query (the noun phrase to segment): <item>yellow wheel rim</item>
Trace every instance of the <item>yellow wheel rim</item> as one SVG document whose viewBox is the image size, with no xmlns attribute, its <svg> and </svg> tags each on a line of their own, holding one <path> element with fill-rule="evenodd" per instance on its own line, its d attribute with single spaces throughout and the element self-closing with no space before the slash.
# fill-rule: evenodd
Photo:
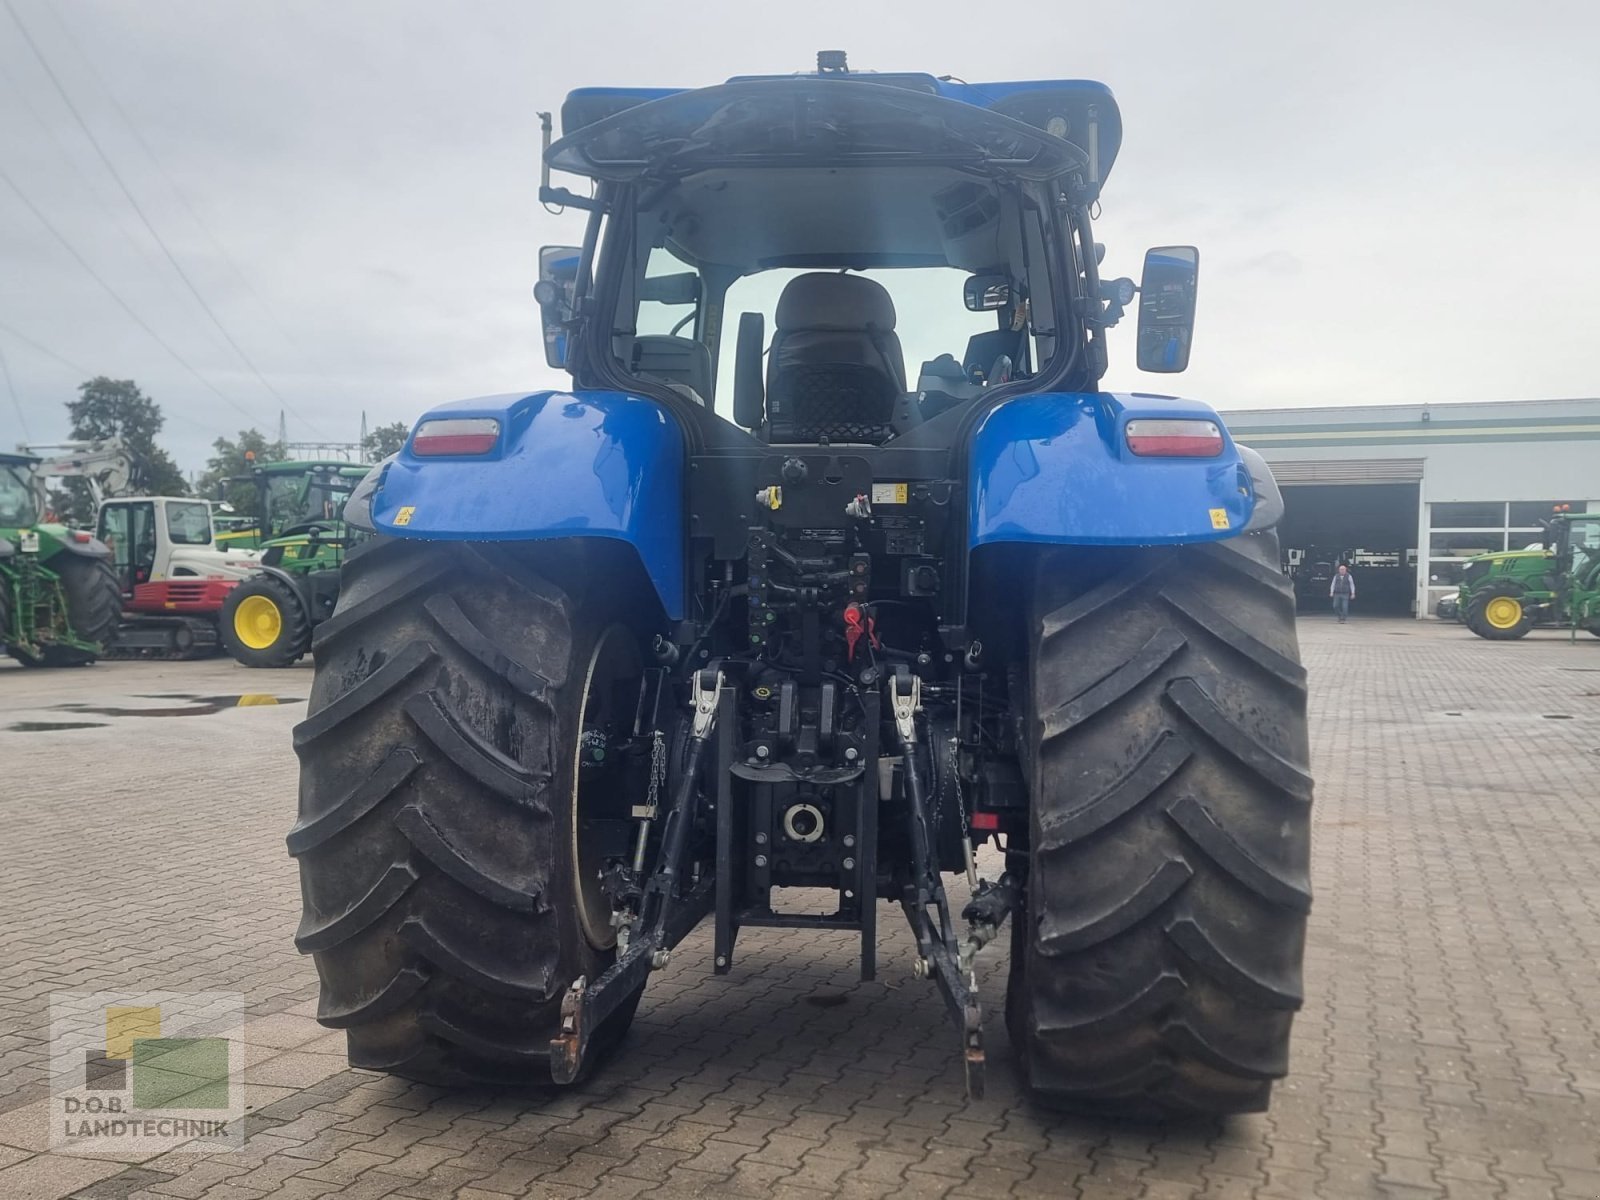
<svg viewBox="0 0 1600 1200">
<path fill-rule="evenodd" d="M 243 599 L 234 612 L 234 633 L 244 645 L 255 650 L 264 650 L 271 647 L 280 637 L 283 627 L 283 617 L 278 607 L 268 596 L 253 595 Z"/>
<path fill-rule="evenodd" d="M 1485 608 L 1485 620 L 1494 628 L 1503 630 L 1513 628 L 1522 621 L 1523 609 L 1521 601 L 1513 597 L 1501 596 L 1490 599 Z"/>
</svg>

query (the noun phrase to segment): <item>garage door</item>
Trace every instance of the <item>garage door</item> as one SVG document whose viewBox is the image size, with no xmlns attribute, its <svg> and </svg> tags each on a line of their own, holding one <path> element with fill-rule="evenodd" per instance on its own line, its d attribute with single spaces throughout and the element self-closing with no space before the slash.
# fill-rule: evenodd
<svg viewBox="0 0 1600 1200">
<path fill-rule="evenodd" d="M 1424 459 L 1397 459 L 1273 460 L 1269 455 L 1268 462 L 1279 485 L 1320 484 L 1416 483 L 1423 478 Z"/>
</svg>

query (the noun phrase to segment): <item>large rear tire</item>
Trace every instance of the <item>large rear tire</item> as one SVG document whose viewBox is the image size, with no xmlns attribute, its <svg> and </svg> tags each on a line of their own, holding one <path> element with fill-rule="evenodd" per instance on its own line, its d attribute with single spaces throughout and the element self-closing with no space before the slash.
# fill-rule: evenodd
<svg viewBox="0 0 1600 1200">
<path fill-rule="evenodd" d="M 246 666 L 264 668 L 286 668 L 292 666 L 309 651 L 311 643 L 311 625 L 300 596 L 277 576 L 261 573 L 245 579 L 230 590 L 218 616 L 218 629 L 224 647 L 235 660 Z"/>
<path fill-rule="evenodd" d="M 1032 1092 L 1063 1107 L 1145 1119 L 1261 1111 L 1267 1106 L 1272 1081 L 1286 1074 L 1292 1014 L 1301 1004 L 1301 967 L 1309 894 L 1310 797 L 1304 672 L 1299 661 L 1292 588 L 1280 571 L 1276 533 L 1266 532 L 1219 543 L 1171 548 L 1045 551 L 1038 560 L 1030 648 L 1030 701 L 1025 740 L 1033 801 L 1027 910 L 1015 933 L 1006 1016 Z"/>
<path fill-rule="evenodd" d="M 66 603 L 68 624 L 76 638 L 95 644 L 96 650 L 56 644 L 44 645 L 36 664 L 49 667 L 90 666 L 109 649 L 115 638 L 120 620 L 122 600 L 120 586 L 108 559 L 62 552 L 47 565 L 59 576 Z"/>
<path fill-rule="evenodd" d="M 603 747 L 614 712 L 633 720 L 640 671 L 637 638 L 609 620 L 620 598 L 563 589 L 529 565 L 519 549 L 380 541 L 361 547 L 346 562 L 337 612 L 317 629 L 309 715 L 293 735 L 301 763 L 300 818 L 287 841 L 300 866 L 304 911 L 296 946 L 314 955 L 321 982 L 319 1021 L 347 1031 L 350 1064 L 435 1083 L 550 1084 L 549 1042 L 557 1034 L 561 994 L 579 974 L 594 979 L 614 958 L 614 935 L 577 863 L 593 864 L 578 823 L 580 747 Z M 602 1048 L 627 1029 L 638 994 L 599 1033 Z"/>
</svg>

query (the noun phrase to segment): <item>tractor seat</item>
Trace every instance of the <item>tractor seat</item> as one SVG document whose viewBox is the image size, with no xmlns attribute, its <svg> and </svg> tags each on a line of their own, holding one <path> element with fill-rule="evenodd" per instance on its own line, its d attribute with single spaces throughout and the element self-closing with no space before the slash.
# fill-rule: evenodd
<svg viewBox="0 0 1600 1200">
<path fill-rule="evenodd" d="M 770 442 L 882 442 L 890 436 L 896 407 L 906 391 L 903 351 L 895 332 L 896 313 L 889 293 L 873 280 L 845 273 L 817 272 L 797 277 L 784 288 L 777 306 L 767 371 L 766 416 Z"/>
</svg>

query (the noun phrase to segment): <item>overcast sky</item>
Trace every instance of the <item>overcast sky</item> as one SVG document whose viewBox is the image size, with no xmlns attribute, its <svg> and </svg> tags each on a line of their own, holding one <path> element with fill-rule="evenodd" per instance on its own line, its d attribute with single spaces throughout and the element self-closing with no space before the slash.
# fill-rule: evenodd
<svg viewBox="0 0 1600 1200">
<path fill-rule="evenodd" d="M 372 423 L 412 419 L 432 402 L 563 382 L 543 364 L 531 291 L 539 244 L 577 239 L 577 219 L 547 216 L 536 203 L 538 118 L 580 85 L 710 85 L 734 74 L 810 70 L 817 48 L 846 48 L 853 68 L 951 73 L 971 81 L 1085 76 L 1109 83 L 1123 108 L 1126 135 L 1099 224 L 1110 274 L 1136 274 L 1145 245 L 1190 242 L 1201 247 L 1200 322 L 1190 372 L 1174 380 L 1133 370 L 1131 328 L 1114 335 L 1110 387 L 1177 389 L 1224 408 L 1600 395 L 1600 254 L 1594 224 L 1600 208 L 1600 6 L 1592 3 L 1109 3 L 731 3 L 380 2 L 0 0 L 0 168 L 137 315 L 211 386 L 198 380 L 129 315 L 0 180 L 0 344 L 33 441 L 65 436 L 64 401 L 89 374 L 133 378 L 166 409 L 167 444 L 187 470 L 202 466 L 211 439 L 253 425 L 272 433 L 283 397 L 291 439 L 355 440 L 363 409 Z M 158 249 L 16 26 L 7 2 L 199 293 L 272 390 L 245 365 Z M 18 412 L 0 379 L 0 447 L 23 438 Z"/>
</svg>

